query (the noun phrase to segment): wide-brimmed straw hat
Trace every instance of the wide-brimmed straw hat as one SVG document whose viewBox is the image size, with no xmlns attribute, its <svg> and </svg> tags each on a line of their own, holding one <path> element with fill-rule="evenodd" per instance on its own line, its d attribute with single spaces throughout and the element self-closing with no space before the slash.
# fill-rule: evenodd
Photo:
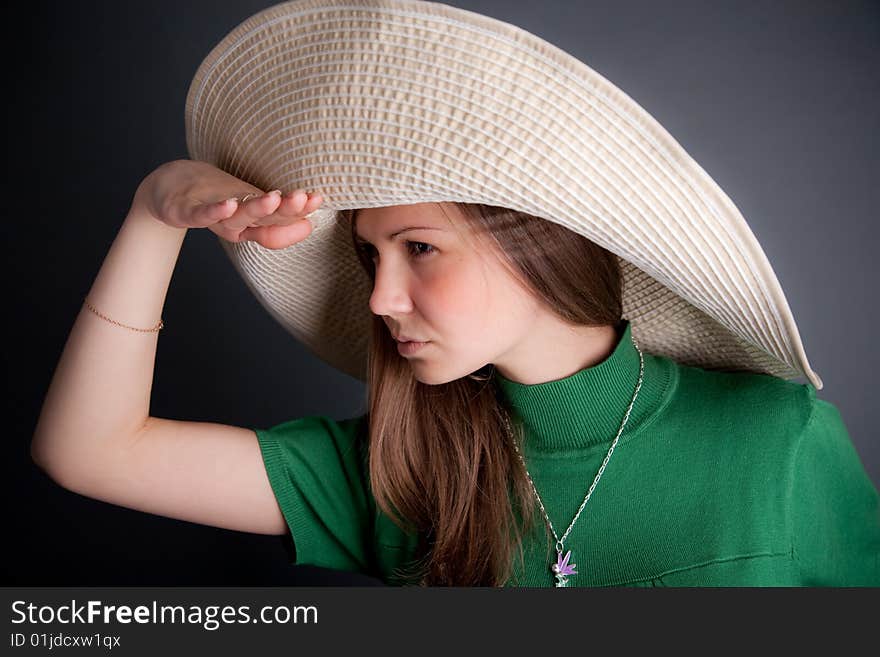
<svg viewBox="0 0 880 657">
<path fill-rule="evenodd" d="M 190 158 L 212 164 L 264 190 L 304 189 L 322 195 L 324 202 L 309 218 L 315 227 L 308 239 L 278 251 L 253 242 L 220 242 L 244 280 L 272 316 L 324 362 L 364 381 L 371 316 L 371 281 L 357 259 L 348 227 L 336 219 L 339 210 L 455 200 L 507 207 L 552 221 L 584 236 L 618 256 L 623 270 L 623 317 L 631 322 L 633 338 L 648 352 L 707 369 L 759 372 L 787 379 L 804 376 L 819 390 L 822 380 L 811 369 L 789 304 L 764 252 L 736 205 L 668 132 L 633 99 L 579 59 L 515 25 L 445 4 L 415 0 L 300 0 L 271 6 L 240 23 L 212 49 L 196 71 L 186 98 L 186 137 Z"/>
</svg>

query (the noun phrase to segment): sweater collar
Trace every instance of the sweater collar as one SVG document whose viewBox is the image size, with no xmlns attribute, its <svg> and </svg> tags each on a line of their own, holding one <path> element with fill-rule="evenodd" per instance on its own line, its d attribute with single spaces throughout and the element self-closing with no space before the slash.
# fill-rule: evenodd
<svg viewBox="0 0 880 657">
<path fill-rule="evenodd" d="M 640 371 L 640 354 L 632 342 L 630 321 L 623 319 L 617 328 L 618 342 L 614 350 L 605 360 L 562 379 L 531 385 L 514 382 L 495 371 L 500 393 L 510 409 L 514 420 L 524 425 L 526 438 L 526 448 L 539 451 L 553 451 L 588 447 L 599 444 L 609 444 L 615 437 L 635 391 Z M 668 372 L 657 359 L 644 354 L 645 366 L 642 385 L 621 437 L 621 441 L 655 410 L 663 397 L 669 377 Z"/>
</svg>

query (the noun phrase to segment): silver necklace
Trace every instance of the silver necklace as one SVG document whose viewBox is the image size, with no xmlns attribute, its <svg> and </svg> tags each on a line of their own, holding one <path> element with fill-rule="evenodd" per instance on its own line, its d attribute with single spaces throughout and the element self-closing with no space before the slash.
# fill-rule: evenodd
<svg viewBox="0 0 880 657">
<path fill-rule="evenodd" d="M 551 564 L 550 569 L 556 578 L 555 587 L 564 587 L 568 585 L 568 576 L 578 574 L 575 569 L 576 564 L 570 563 L 571 555 L 570 549 L 563 558 L 564 543 L 593 492 L 608 463 L 630 414 L 642 384 L 644 368 L 644 360 L 642 352 L 631 335 L 632 342 L 639 354 L 640 362 L 640 372 L 634 394 L 618 431 L 583 501 L 568 528 L 560 539 L 556 533 L 526 466 L 525 461 L 517 446 L 509 419 L 505 414 L 505 421 L 515 449 L 525 469 L 526 475 L 540 507 L 542 513 L 556 541 L 557 561 Z"/>
</svg>

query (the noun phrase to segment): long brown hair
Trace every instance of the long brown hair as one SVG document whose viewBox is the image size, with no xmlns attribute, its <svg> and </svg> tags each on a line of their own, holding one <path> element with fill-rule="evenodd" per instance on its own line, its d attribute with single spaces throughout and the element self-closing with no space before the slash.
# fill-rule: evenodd
<svg viewBox="0 0 880 657">
<path fill-rule="evenodd" d="M 439 385 L 425 385 L 414 377 L 407 361 L 397 353 L 395 342 L 381 316 L 373 315 L 367 374 L 369 417 L 368 454 L 370 487 L 378 505 L 403 531 L 419 533 L 419 553 L 409 568 L 398 570 L 399 582 L 427 586 L 504 586 L 512 576 L 515 553 L 523 564 L 523 537 L 531 533 L 538 515 L 533 492 L 505 428 L 506 409 L 499 395 L 492 363 L 465 377 Z M 537 298 L 572 325 L 595 326 L 618 325 L 622 314 L 622 276 L 618 256 L 559 224 L 521 212 L 495 206 L 454 202 L 478 240 L 490 236 L 503 265 Z M 353 245 L 364 268 L 375 283 L 375 264 L 356 238 L 357 209 L 341 211 L 339 219 L 350 222 Z M 548 555 L 553 542 L 547 530 Z"/>
</svg>

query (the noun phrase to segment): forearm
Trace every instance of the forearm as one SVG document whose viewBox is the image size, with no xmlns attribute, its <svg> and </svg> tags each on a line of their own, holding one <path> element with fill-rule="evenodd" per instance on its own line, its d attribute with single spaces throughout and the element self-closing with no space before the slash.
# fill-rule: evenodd
<svg viewBox="0 0 880 657">
<path fill-rule="evenodd" d="M 130 439 L 148 419 L 157 343 L 159 332 L 141 332 L 119 326 L 99 317 L 83 304 L 72 328 L 50 384 L 36 427 L 31 452 L 36 461 L 48 471 L 62 467 L 73 468 L 90 460 L 90 454 L 108 441 Z M 91 304 L 102 314 L 128 327 L 147 328 L 155 327 L 161 316 L 168 287 L 187 229 L 168 226 L 133 206 L 122 225 L 87 296 Z"/>
</svg>

